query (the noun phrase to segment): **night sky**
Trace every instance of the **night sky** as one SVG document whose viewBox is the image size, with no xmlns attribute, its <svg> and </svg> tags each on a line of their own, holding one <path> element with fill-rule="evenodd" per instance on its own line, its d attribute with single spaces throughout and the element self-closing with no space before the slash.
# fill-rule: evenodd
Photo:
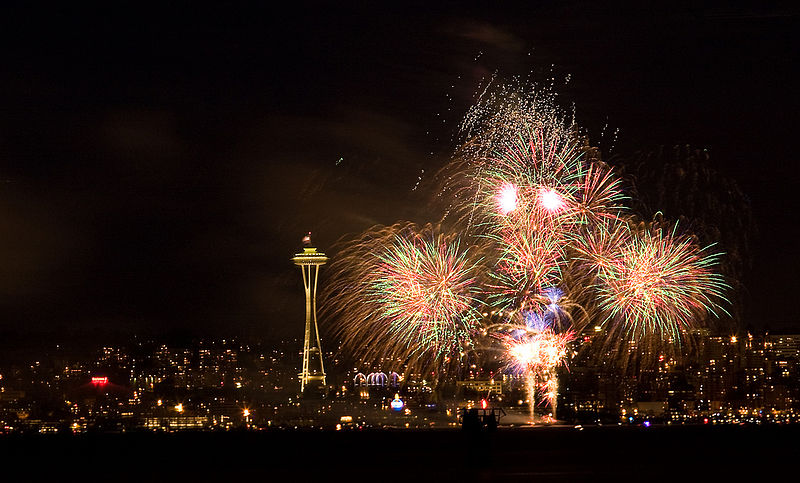
<svg viewBox="0 0 800 483">
<path fill-rule="evenodd" d="M 612 164 L 639 150 L 685 144 L 709 150 L 711 164 L 721 177 L 732 180 L 746 196 L 756 222 L 742 280 L 746 324 L 776 329 L 798 325 L 797 292 L 798 178 L 796 165 L 798 8 L 787 2 L 784 7 L 742 6 L 698 9 L 672 3 L 662 8 L 601 10 L 591 2 L 521 2 L 521 7 L 441 8 L 424 7 L 386 10 L 367 2 L 358 6 L 305 4 L 293 8 L 236 10 L 131 6 L 128 10 L 44 10 L 3 8 L 0 83 L 0 331 L 38 332 L 105 329 L 124 333 L 185 331 L 191 334 L 301 336 L 303 311 L 300 272 L 288 261 L 309 229 L 323 251 L 343 236 L 399 220 L 435 221 L 428 181 L 455 148 L 456 128 L 483 79 L 521 75 L 553 83 L 566 110 L 574 103 L 577 121 Z M 673 219 L 685 213 L 664 213 Z"/>
</svg>

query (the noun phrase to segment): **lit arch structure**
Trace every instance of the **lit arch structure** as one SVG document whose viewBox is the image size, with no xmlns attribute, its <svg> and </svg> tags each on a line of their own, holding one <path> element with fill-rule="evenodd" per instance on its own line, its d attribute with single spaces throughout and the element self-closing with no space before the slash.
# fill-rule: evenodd
<svg viewBox="0 0 800 483">
<path fill-rule="evenodd" d="M 386 374 L 382 372 L 376 373 L 370 373 L 367 377 L 367 384 L 372 387 L 378 386 L 379 387 L 386 387 L 388 379 Z"/>
<path fill-rule="evenodd" d="M 353 381 L 354 386 L 358 387 L 367 385 L 367 378 L 364 374 L 359 372 L 354 378 Z"/>
</svg>

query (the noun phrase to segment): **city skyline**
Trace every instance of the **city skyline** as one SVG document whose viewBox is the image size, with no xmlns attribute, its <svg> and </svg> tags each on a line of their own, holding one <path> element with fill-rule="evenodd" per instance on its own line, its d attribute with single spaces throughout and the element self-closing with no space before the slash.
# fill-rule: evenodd
<svg viewBox="0 0 800 483">
<path fill-rule="evenodd" d="M 397 360 L 353 367 L 345 363 L 335 349 L 324 354 L 329 362 L 329 383 L 321 392 L 302 395 L 299 378 L 301 339 L 286 340 L 278 344 L 236 339 L 201 339 L 182 344 L 166 344 L 158 340 L 138 339 L 122 345 L 106 345 L 82 354 L 64 346 L 54 347 L 49 354 L 0 364 L 0 432 L 19 433 L 130 431 L 158 431 L 305 428 L 345 429 L 361 425 L 368 427 L 459 427 L 459 408 L 484 405 L 505 410 L 499 422 L 502 427 L 530 426 L 532 417 L 537 424 L 553 424 L 551 407 L 535 405 L 536 416 L 531 415 L 524 379 L 506 368 L 487 352 L 466 362 L 437 383 L 409 372 Z M 693 356 L 681 361 L 663 357 L 657 365 L 632 372 L 589 357 L 570 357 L 569 370 L 560 371 L 559 422 L 563 424 L 676 425 L 797 423 L 800 419 L 800 334 L 776 335 L 742 334 L 735 336 L 703 335 Z M 390 407 L 391 400 L 402 400 L 401 413 Z M 587 341 L 580 339 L 569 346 L 576 351 Z"/>
</svg>

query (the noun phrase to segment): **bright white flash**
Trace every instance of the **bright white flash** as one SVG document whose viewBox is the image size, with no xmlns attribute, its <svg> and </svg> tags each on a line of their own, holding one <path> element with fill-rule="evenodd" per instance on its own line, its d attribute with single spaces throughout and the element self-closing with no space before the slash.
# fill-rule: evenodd
<svg viewBox="0 0 800 483">
<path fill-rule="evenodd" d="M 497 197 L 498 206 L 501 214 L 505 215 L 517 209 L 517 188 L 512 184 L 506 184 L 501 189 Z"/>
<path fill-rule="evenodd" d="M 557 211 L 563 208 L 565 204 L 565 201 L 559 193 L 553 189 L 548 188 L 544 188 L 539 191 L 539 200 L 541 204 L 546 210 L 551 211 Z"/>
</svg>

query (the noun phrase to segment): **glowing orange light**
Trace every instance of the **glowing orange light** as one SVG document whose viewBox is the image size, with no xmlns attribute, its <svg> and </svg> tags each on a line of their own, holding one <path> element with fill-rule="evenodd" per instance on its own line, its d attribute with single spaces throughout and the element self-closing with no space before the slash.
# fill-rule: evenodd
<svg viewBox="0 0 800 483">
<path fill-rule="evenodd" d="M 486 409 L 488 405 L 488 404 L 487 400 L 483 399 L 481 401 L 481 405 L 482 409 Z"/>
</svg>

